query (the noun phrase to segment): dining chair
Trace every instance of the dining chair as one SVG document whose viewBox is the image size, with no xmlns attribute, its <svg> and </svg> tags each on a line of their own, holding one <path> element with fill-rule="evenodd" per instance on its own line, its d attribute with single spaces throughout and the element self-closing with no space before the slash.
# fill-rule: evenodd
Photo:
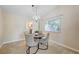
<svg viewBox="0 0 79 59">
<path fill-rule="evenodd" d="M 48 49 L 48 45 L 49 33 L 47 33 L 46 36 L 42 37 L 42 39 L 40 39 L 40 45 L 46 46 L 44 47 L 46 48 L 41 48 L 39 49 L 46 50 Z"/>
<path fill-rule="evenodd" d="M 25 35 L 26 45 L 28 46 L 28 50 L 27 48 L 26 53 L 29 54 L 31 53 L 31 50 L 30 49 L 34 47 L 36 47 L 37 49 L 33 54 L 36 54 L 38 50 L 38 46 L 38 44 L 39 40 L 34 40 L 33 34 L 27 34 L 29 35 Z"/>
</svg>

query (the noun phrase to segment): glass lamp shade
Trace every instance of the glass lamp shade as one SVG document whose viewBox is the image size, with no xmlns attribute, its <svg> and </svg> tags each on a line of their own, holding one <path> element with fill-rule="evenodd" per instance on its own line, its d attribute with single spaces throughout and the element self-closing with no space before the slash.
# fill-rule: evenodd
<svg viewBox="0 0 79 59">
<path fill-rule="evenodd" d="M 33 18 L 36 22 L 37 21 L 41 18 L 38 16 L 33 16 Z"/>
</svg>

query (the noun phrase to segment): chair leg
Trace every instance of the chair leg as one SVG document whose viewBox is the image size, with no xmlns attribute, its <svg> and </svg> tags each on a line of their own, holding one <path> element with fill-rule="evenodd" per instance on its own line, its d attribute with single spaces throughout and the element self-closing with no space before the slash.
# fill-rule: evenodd
<svg viewBox="0 0 79 59">
<path fill-rule="evenodd" d="M 30 48 L 32 47 L 28 47 L 28 49 L 26 51 L 27 54 L 30 54 Z"/>
<path fill-rule="evenodd" d="M 32 54 L 36 54 L 37 53 L 39 49 L 37 48 L 36 52 Z"/>
<path fill-rule="evenodd" d="M 28 47 L 27 51 L 25 52 L 28 54 L 30 54 L 30 48 L 32 47 Z M 37 50 L 36 49 L 35 53 L 32 54 L 36 54 L 38 52 L 39 48 L 39 44 L 38 43 Z"/>
<path fill-rule="evenodd" d="M 48 42 L 47 44 L 47 50 L 48 48 Z"/>
<path fill-rule="evenodd" d="M 32 54 L 36 54 L 38 52 L 39 48 L 39 44 L 38 44 L 36 52 Z"/>
<path fill-rule="evenodd" d="M 47 50 L 48 49 L 48 42 L 47 45 L 43 44 L 44 45 L 46 46 L 46 48 L 38 48 L 42 50 Z M 42 43 L 41 43 L 42 44 Z"/>
</svg>

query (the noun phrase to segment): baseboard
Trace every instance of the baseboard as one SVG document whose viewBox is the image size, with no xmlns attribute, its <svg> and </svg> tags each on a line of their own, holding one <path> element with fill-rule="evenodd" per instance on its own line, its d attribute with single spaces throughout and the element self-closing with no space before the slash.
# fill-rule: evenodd
<svg viewBox="0 0 79 59">
<path fill-rule="evenodd" d="M 21 39 L 19 40 L 15 40 L 3 42 L 0 46 L 0 48 L 5 44 L 11 43 L 23 40 L 25 39 Z"/>
<path fill-rule="evenodd" d="M 0 44 L 0 49 L 3 45 L 4 44 Z"/>
<path fill-rule="evenodd" d="M 53 40 L 52 39 L 52 43 L 54 43 L 58 45 L 71 50 L 77 53 L 79 53 L 79 50 L 66 45 Z"/>
</svg>

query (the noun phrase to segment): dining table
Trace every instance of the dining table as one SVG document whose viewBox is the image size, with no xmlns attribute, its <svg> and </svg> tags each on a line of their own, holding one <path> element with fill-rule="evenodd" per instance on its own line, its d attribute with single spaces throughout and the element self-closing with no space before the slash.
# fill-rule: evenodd
<svg viewBox="0 0 79 59">
<path fill-rule="evenodd" d="M 39 35 L 34 35 L 34 41 L 38 40 L 39 41 L 38 44 L 38 50 L 39 48 L 40 40 L 43 39 L 41 38 L 45 36 L 42 34 L 37 34 Z"/>
</svg>

